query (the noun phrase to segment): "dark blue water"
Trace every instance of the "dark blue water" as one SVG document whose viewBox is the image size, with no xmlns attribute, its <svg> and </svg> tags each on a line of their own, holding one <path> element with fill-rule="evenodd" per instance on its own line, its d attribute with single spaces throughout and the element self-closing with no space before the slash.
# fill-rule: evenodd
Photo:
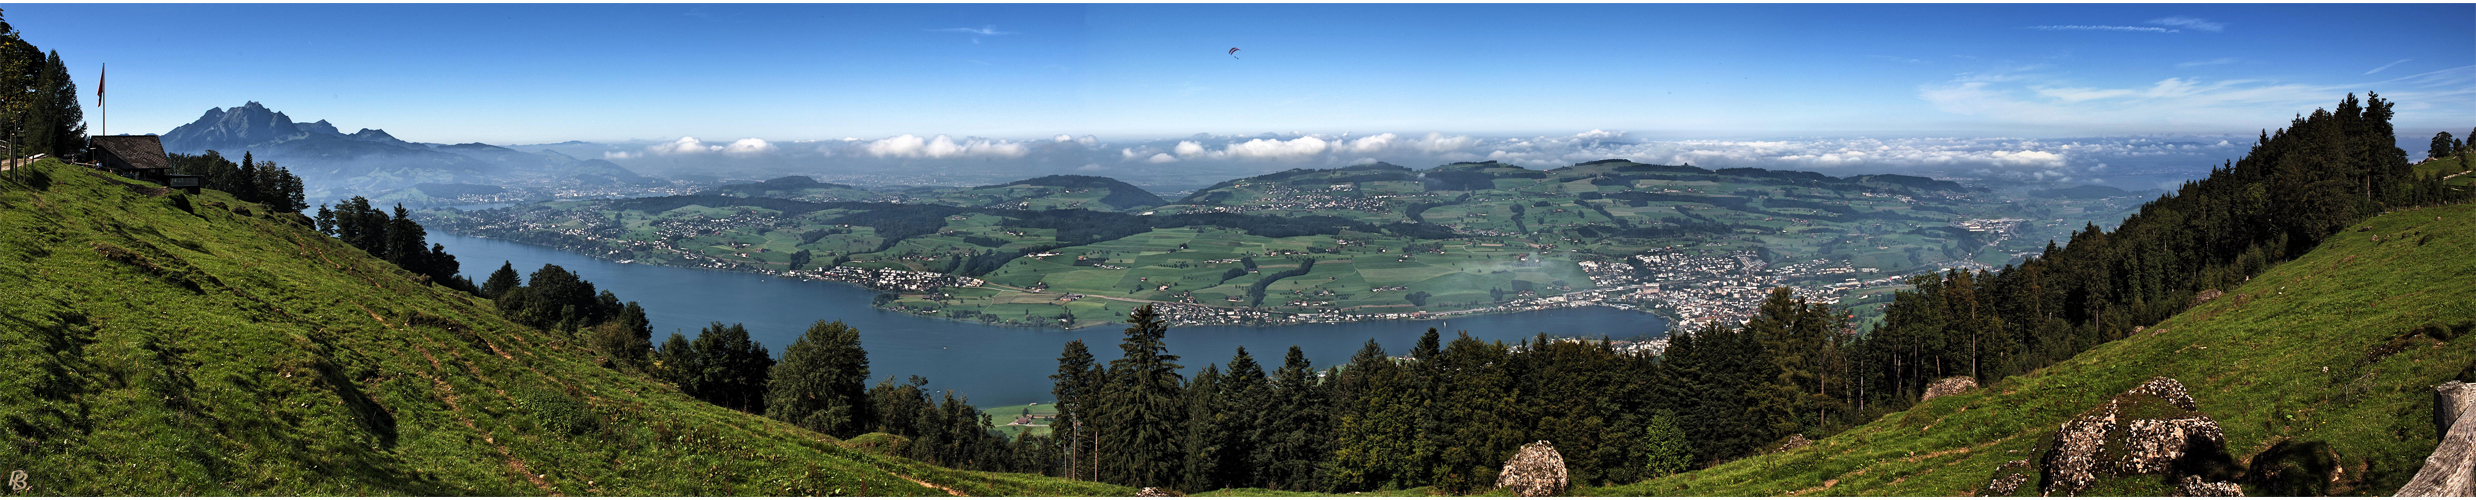
<svg viewBox="0 0 2476 500">
<path fill-rule="evenodd" d="M 462 264 L 464 274 L 480 279 L 509 261 L 524 275 L 546 263 L 559 265 L 626 300 L 639 302 L 647 311 L 658 343 L 675 330 L 693 337 L 701 327 L 716 322 L 745 324 L 753 338 L 777 353 L 818 320 L 841 320 L 859 330 L 870 359 L 872 378 L 925 376 L 934 390 L 952 389 L 983 407 L 1050 401 L 1051 376 L 1066 342 L 1082 339 L 1100 363 L 1118 357 L 1123 327 L 1097 327 L 1067 330 L 991 326 L 880 311 L 868 305 L 877 292 L 846 284 L 787 280 L 760 275 L 610 262 L 543 247 L 433 232 L 430 241 L 444 245 Z M 1401 355 L 1430 327 L 1441 329 L 1449 342 L 1457 329 L 1484 340 L 1518 341 L 1537 335 L 1627 338 L 1666 331 L 1664 321 L 1650 314 L 1597 307 L 1418 321 L 1393 321 L 1263 327 L 1174 327 L 1166 337 L 1170 354 L 1180 355 L 1189 375 L 1206 364 L 1225 364 L 1241 345 L 1268 371 L 1279 366 L 1289 346 L 1296 345 L 1320 368 L 1346 362 L 1369 338 L 1378 341 L 1390 354 Z"/>
</svg>

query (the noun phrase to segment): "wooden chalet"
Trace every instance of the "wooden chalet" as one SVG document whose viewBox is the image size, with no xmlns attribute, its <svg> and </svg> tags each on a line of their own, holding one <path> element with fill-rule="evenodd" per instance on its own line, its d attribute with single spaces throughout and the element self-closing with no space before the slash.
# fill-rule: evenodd
<svg viewBox="0 0 2476 500">
<path fill-rule="evenodd" d="M 90 153 L 96 162 L 97 168 L 132 179 L 154 182 L 172 188 L 180 188 L 194 192 L 203 185 L 203 176 L 173 174 L 171 165 L 158 136 L 150 135 L 124 135 L 94 136 L 90 138 Z"/>
</svg>

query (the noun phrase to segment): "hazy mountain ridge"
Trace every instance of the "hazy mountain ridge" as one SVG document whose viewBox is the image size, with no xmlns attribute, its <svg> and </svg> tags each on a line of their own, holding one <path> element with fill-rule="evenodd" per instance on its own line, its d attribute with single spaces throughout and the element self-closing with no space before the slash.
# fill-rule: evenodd
<svg viewBox="0 0 2476 500">
<path fill-rule="evenodd" d="M 372 195 L 408 188 L 417 183 L 445 183 L 595 187 L 648 187 L 668 184 L 601 159 L 583 160 L 546 150 L 536 154 L 480 143 L 445 145 L 404 141 L 381 129 L 364 128 L 347 135 L 327 120 L 303 123 L 254 101 L 234 108 L 212 108 L 195 121 L 175 128 L 161 137 L 168 153 L 198 154 L 212 149 L 231 157 L 246 152 L 261 160 L 273 161 L 303 177 L 312 192 L 336 196 L 352 194 Z"/>
</svg>

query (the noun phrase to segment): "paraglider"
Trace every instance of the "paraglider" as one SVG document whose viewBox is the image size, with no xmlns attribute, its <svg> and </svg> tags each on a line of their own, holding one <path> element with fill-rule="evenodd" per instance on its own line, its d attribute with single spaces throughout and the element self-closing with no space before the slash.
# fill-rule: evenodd
<svg viewBox="0 0 2476 500">
<path fill-rule="evenodd" d="M 1232 56 L 1234 60 L 1235 59 L 1239 59 L 1235 55 L 1240 49 L 1235 47 L 1228 49 L 1228 54 Z"/>
</svg>

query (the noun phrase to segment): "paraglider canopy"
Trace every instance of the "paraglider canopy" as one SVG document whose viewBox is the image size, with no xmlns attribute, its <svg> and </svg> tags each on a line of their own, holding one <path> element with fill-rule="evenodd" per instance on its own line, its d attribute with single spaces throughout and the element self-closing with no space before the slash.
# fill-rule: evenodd
<svg viewBox="0 0 2476 500">
<path fill-rule="evenodd" d="M 1228 50 L 1228 54 L 1232 56 L 1234 59 L 1236 58 L 1235 53 L 1239 51 L 1239 48 L 1234 47 L 1229 49 Z"/>
</svg>

